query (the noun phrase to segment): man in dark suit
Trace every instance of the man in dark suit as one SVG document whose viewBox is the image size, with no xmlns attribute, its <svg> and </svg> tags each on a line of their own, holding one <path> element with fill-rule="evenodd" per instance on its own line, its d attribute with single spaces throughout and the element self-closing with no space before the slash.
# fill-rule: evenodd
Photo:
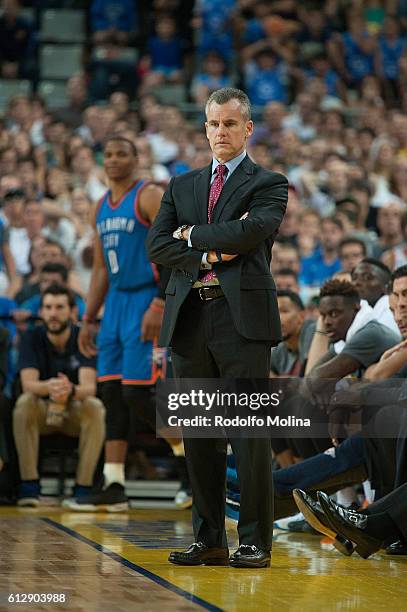
<svg viewBox="0 0 407 612">
<path fill-rule="evenodd" d="M 253 131 L 249 99 L 241 90 L 226 88 L 213 92 L 206 105 L 206 134 L 214 157 L 210 166 L 172 179 L 163 197 L 160 210 L 146 242 L 151 260 L 173 270 L 167 286 L 164 318 L 159 344 L 171 347 L 175 377 L 183 378 L 267 378 L 269 373 L 270 348 L 282 339 L 274 281 L 270 272 L 271 249 L 287 205 L 287 180 L 283 175 L 268 171 L 253 163 L 246 154 L 246 143 Z M 229 559 L 224 522 L 226 453 L 226 440 L 186 438 L 184 442 L 193 495 L 193 523 L 196 542 L 185 551 L 171 553 L 169 561 L 185 565 L 231 565 L 239 567 L 265 567 L 270 565 L 273 519 L 270 439 L 230 439 L 236 457 L 241 493 L 240 519 L 238 524 L 239 548 Z"/>
</svg>

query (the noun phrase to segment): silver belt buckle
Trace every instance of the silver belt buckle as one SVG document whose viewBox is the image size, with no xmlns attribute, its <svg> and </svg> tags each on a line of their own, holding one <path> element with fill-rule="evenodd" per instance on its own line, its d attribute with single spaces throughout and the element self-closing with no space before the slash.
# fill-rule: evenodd
<svg viewBox="0 0 407 612">
<path fill-rule="evenodd" d="M 204 287 L 206 286 L 199 288 L 198 291 L 199 296 L 202 301 L 208 301 L 213 299 L 213 298 L 205 296 L 205 292 L 209 291 L 212 288 L 210 287 Z"/>
</svg>

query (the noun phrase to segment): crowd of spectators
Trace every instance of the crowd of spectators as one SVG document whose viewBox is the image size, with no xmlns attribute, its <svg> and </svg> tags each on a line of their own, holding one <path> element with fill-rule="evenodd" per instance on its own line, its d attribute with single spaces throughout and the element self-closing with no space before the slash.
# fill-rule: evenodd
<svg viewBox="0 0 407 612">
<path fill-rule="evenodd" d="M 402 0 L 267 0 L 159 0 L 149 1 L 93 0 L 87 15 L 89 35 L 85 48 L 83 69 L 66 82 L 66 105 L 51 109 L 35 91 L 39 74 L 32 61 L 42 36 L 22 18 L 17 0 L 3 0 L 0 21 L 0 72 L 2 78 L 33 77 L 34 93 L 10 97 L 0 119 L 0 314 L 9 332 L 8 374 L 3 379 L 3 391 L 10 396 L 20 335 L 39 313 L 42 292 L 55 282 L 76 292 L 72 320 L 80 320 L 89 285 L 93 247 L 92 211 L 108 185 L 101 166 L 102 145 L 108 135 L 117 134 L 133 140 L 139 153 L 139 177 L 166 184 L 170 177 L 208 164 L 211 156 L 202 124 L 204 101 L 213 90 L 225 86 L 243 87 L 253 102 L 255 129 L 247 153 L 261 166 L 285 173 L 289 180 L 288 209 L 273 249 L 272 269 L 279 292 L 279 303 L 286 340 L 273 355 L 273 375 L 307 375 L 328 350 L 337 370 L 329 370 L 329 376 L 338 380 L 358 370 L 360 376 L 406 333 L 400 312 L 395 319 L 389 305 L 390 274 L 407 263 L 407 3 Z M 358 291 L 350 301 L 353 314 L 330 350 L 319 305 L 352 294 L 352 285 Z M 281 446 L 274 451 L 284 468 L 311 452 Z M 164 103 L 162 93 L 179 91 L 183 89 L 179 102 Z M 354 317 L 357 329 L 370 324 L 366 333 L 352 342 Z M 137 58 L 123 53 L 129 48 L 137 51 Z"/>
</svg>

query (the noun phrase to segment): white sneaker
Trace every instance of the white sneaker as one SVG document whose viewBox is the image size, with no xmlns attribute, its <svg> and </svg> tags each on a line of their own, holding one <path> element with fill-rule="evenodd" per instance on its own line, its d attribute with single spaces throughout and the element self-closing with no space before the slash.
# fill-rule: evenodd
<svg viewBox="0 0 407 612">
<path fill-rule="evenodd" d="M 177 508 L 182 509 L 187 509 L 191 507 L 192 505 L 192 493 L 190 490 L 181 488 L 176 494 L 174 500 L 174 502 Z"/>
<path fill-rule="evenodd" d="M 275 529 L 279 529 L 283 530 L 288 531 L 288 523 L 295 521 L 304 520 L 304 516 L 301 512 L 297 513 L 297 514 L 279 519 L 275 521 L 273 526 Z"/>
<path fill-rule="evenodd" d="M 39 498 L 37 497 L 24 497 L 26 498 L 21 498 L 17 500 L 17 506 L 20 507 L 38 507 L 40 503 Z"/>
</svg>

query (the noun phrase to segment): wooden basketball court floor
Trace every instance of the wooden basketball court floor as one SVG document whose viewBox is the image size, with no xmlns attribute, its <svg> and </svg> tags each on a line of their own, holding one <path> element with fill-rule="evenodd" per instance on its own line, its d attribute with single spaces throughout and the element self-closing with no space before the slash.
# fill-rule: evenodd
<svg viewBox="0 0 407 612">
<path fill-rule="evenodd" d="M 2 507 L 0 511 L 0 611 L 39 610 L 49 612 L 66 609 L 75 612 L 127 612 L 135 610 L 165 612 L 199 610 L 303 612 L 311 611 L 390 610 L 407 611 L 407 558 L 386 556 L 383 551 L 366 561 L 355 555 L 348 559 L 334 551 L 329 543 L 316 536 L 276 531 L 271 568 L 259 570 L 212 567 L 181 567 L 167 563 L 168 551 L 189 545 L 192 541 L 189 511 L 171 510 L 134 510 L 122 515 L 68 513 L 58 508 L 19 509 Z M 67 604 L 8 603 L 9 594 L 66 593 Z M 235 524 L 229 520 L 228 529 L 232 551 L 236 543 Z"/>
</svg>

